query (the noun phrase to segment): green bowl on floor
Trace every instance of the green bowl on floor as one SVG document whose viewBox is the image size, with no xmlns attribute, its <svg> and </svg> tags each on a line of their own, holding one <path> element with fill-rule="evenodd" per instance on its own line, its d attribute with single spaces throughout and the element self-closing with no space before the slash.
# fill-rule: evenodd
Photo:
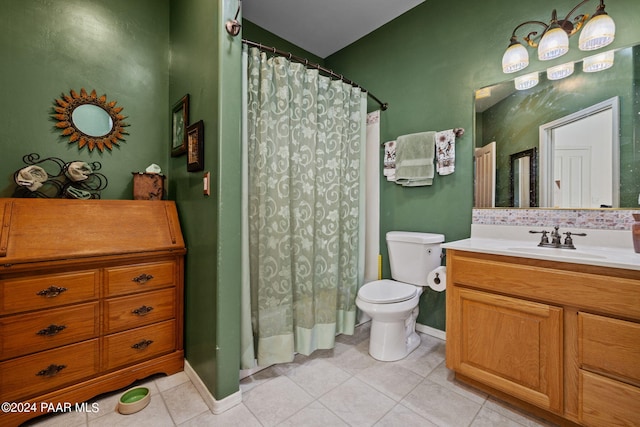
<svg viewBox="0 0 640 427">
<path fill-rule="evenodd" d="M 132 414 L 141 410 L 149 404 L 150 400 L 150 392 L 148 388 L 144 387 L 135 387 L 125 392 L 120 398 L 118 402 L 118 412 L 125 415 Z"/>
</svg>

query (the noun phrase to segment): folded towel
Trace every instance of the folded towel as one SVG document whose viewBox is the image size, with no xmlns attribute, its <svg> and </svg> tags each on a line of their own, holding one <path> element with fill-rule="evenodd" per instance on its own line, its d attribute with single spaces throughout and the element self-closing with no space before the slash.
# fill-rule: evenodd
<svg viewBox="0 0 640 427">
<path fill-rule="evenodd" d="M 435 132 L 430 131 L 400 136 L 397 138 L 396 147 L 396 183 L 406 186 L 415 186 L 432 185 L 432 181 L 434 174 L 434 167 L 433 163 L 434 159 Z"/>
<path fill-rule="evenodd" d="M 396 180 L 395 171 L 396 173 L 396 140 L 384 142 L 384 168 L 383 172 L 388 181 L 392 181 L 392 182 Z"/>
<path fill-rule="evenodd" d="M 439 175 L 447 175 L 453 173 L 455 168 L 455 145 L 456 129 L 451 129 L 443 131 L 437 132 L 436 131 L 435 138 L 437 165 L 437 171 Z"/>
</svg>

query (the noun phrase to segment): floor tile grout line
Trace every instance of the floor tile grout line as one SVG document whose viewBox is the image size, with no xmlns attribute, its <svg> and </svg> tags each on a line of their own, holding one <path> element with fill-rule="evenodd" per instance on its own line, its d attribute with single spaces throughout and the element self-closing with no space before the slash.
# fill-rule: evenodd
<svg viewBox="0 0 640 427">
<path fill-rule="evenodd" d="M 165 398 L 164 393 L 182 385 L 183 383 L 176 385 L 175 386 L 165 390 L 161 391 L 160 390 L 156 381 L 154 379 L 154 383 L 159 393 L 163 404 L 173 424 L 173 426 L 177 426 L 178 425 L 173 416 L 166 402 Z"/>
</svg>

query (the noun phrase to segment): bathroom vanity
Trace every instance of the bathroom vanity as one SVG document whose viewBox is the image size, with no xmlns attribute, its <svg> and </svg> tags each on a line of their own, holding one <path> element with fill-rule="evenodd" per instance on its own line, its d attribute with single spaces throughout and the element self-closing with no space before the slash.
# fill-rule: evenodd
<svg viewBox="0 0 640 427">
<path fill-rule="evenodd" d="M 447 252 L 447 346 L 446 363 L 459 379 L 500 398 L 559 424 L 575 424 L 589 426 L 640 425 L 640 255 L 629 249 L 614 248 L 602 250 L 594 247 L 566 252 L 549 248 L 538 248 L 535 242 L 473 238 L 446 244 Z"/>
<path fill-rule="evenodd" d="M 0 199 L 0 401 L 5 402 L 0 417 L 0 425 L 11 426 L 44 413 L 93 410 L 81 402 L 108 391 L 116 390 L 155 373 L 173 374 L 183 369 L 183 261 L 185 250 L 175 204 L 167 201 L 30 199 Z M 110 411 L 114 408 L 98 408 L 102 411 Z"/>
</svg>

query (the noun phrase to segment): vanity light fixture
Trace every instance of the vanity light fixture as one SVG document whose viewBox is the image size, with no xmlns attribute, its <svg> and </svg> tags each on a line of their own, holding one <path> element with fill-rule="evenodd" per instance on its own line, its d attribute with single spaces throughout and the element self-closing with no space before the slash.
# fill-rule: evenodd
<svg viewBox="0 0 640 427">
<path fill-rule="evenodd" d="M 590 0 L 583 0 L 570 11 L 564 19 L 558 19 L 556 9 L 553 10 L 550 23 L 532 20 L 521 23 L 513 30 L 509 45 L 502 58 L 503 73 L 512 73 L 524 69 L 529 63 L 529 57 L 526 47 L 518 41 L 516 34 L 519 29 L 528 25 L 538 25 L 545 28 L 538 37 L 538 31 L 530 31 L 523 39 L 531 47 L 538 49 L 538 59 L 543 61 L 555 59 L 567 53 L 569 49 L 569 37 L 577 33 L 584 25 L 579 42 L 579 49 L 584 50 L 595 50 L 610 44 L 615 38 L 615 24 L 605 11 L 604 0 L 600 0 L 600 4 L 590 20 L 588 14 L 579 14 L 571 17 L 579 8 Z"/>
<path fill-rule="evenodd" d="M 614 63 L 614 51 L 609 51 L 601 53 L 585 58 L 583 61 L 583 71 L 588 73 L 601 71 L 612 67 Z"/>
<path fill-rule="evenodd" d="M 524 90 L 529 89 L 537 85 L 539 81 L 539 76 L 538 72 L 535 72 L 515 78 L 515 88 L 518 90 Z"/>
<path fill-rule="evenodd" d="M 547 78 L 550 80 L 557 80 L 562 79 L 571 75 L 574 71 L 574 64 L 575 63 L 571 62 L 548 68 L 547 71 Z"/>
</svg>

